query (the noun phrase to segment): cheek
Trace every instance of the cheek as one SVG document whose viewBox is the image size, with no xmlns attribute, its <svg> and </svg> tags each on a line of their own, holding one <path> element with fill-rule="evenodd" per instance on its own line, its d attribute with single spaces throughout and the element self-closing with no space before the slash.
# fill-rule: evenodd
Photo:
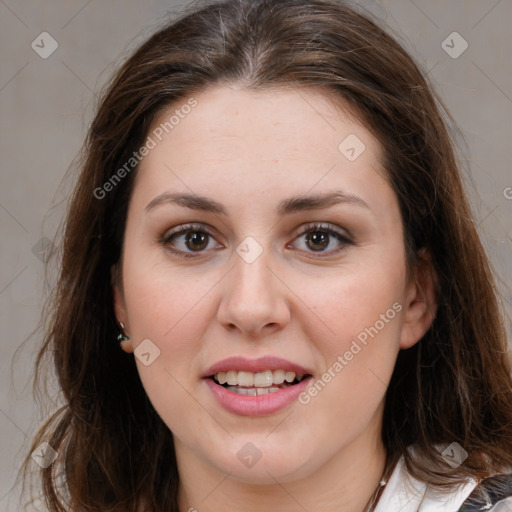
<svg viewBox="0 0 512 512">
<path fill-rule="evenodd" d="M 197 358 L 210 317 L 211 304 L 209 295 L 218 279 L 211 277 L 198 278 L 186 270 L 181 271 L 164 269 L 162 265 L 154 266 L 145 266 L 134 258 L 130 261 L 126 259 L 126 271 L 125 296 L 135 349 L 144 339 L 150 339 L 160 350 L 158 357 L 147 367 L 137 358 L 135 359 L 142 384 L 147 395 L 160 417 L 176 435 L 186 437 L 191 421 L 204 422 L 202 410 L 191 396 L 196 369 L 192 364 Z"/>
<path fill-rule="evenodd" d="M 381 258 L 372 265 L 367 261 L 345 273 L 340 273 L 337 279 L 326 279 L 317 286 L 309 286 L 308 304 L 316 315 L 314 322 L 302 324 L 309 329 L 308 336 L 314 343 L 323 366 L 320 378 L 325 380 L 325 389 L 320 383 L 318 387 L 323 397 L 316 403 L 333 406 L 328 414 L 347 419 L 346 410 L 371 412 L 376 407 L 386 389 L 394 367 L 399 349 L 400 334 L 402 325 L 403 297 L 405 268 L 403 259 Z"/>
<path fill-rule="evenodd" d="M 304 325 L 314 326 L 311 339 L 325 339 L 332 349 L 338 351 L 365 329 L 378 322 L 377 328 L 381 328 L 384 320 L 386 328 L 381 330 L 391 331 L 397 334 L 400 323 L 396 308 L 392 309 L 393 304 L 403 299 L 405 267 L 403 261 L 399 259 L 382 260 L 370 264 L 366 261 L 345 271 L 341 270 L 327 277 L 304 282 L 304 288 L 297 284 L 295 291 L 298 296 L 306 298 L 305 302 L 314 314 L 315 321 Z M 324 337 L 318 337 L 319 332 L 325 333 Z M 393 321 L 386 322 L 391 316 Z M 386 316 L 381 321 L 381 315 Z"/>
<path fill-rule="evenodd" d="M 136 362 L 142 383 L 149 398 L 160 415 L 170 428 L 175 426 L 169 422 L 186 416 L 187 409 L 194 405 L 185 389 L 190 389 L 192 383 L 197 377 L 197 367 L 193 365 L 201 349 L 204 333 L 211 321 L 211 300 L 219 277 L 212 272 L 203 272 L 199 278 L 197 269 L 173 268 L 163 263 L 153 264 L 135 256 L 125 259 L 125 295 L 133 342 L 135 350 L 142 340 L 149 339 L 157 346 L 160 353 L 151 365 L 146 366 L 136 357 Z M 173 416 L 169 416 L 169 404 L 172 404 Z"/>
<path fill-rule="evenodd" d="M 171 340 L 176 344 L 187 337 L 193 342 L 189 328 L 196 326 L 199 328 L 198 321 L 208 301 L 208 294 L 212 292 L 219 278 L 211 272 L 203 270 L 200 276 L 197 267 L 172 266 L 166 262 L 160 261 L 153 264 L 150 260 L 144 263 L 144 258 L 139 258 L 135 254 L 125 260 L 125 294 L 130 323 L 135 334 L 139 337 L 148 337 L 152 335 L 157 339 L 167 342 Z M 190 333 L 184 336 L 184 331 Z"/>
<path fill-rule="evenodd" d="M 303 397 L 303 404 L 309 403 L 327 430 L 333 424 L 349 433 L 354 433 L 368 422 L 383 398 L 393 371 L 399 349 L 400 334 L 402 322 L 404 278 L 405 267 L 402 259 L 381 258 L 371 266 L 367 261 L 336 279 L 323 280 L 323 286 L 310 287 L 309 301 L 311 308 L 322 320 L 310 325 L 309 338 L 314 341 L 324 367 L 310 395 Z M 319 336 L 319 328 L 323 334 Z"/>
</svg>

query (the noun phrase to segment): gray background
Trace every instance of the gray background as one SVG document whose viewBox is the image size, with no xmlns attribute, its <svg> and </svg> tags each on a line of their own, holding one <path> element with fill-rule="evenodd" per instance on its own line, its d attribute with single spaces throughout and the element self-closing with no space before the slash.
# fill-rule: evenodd
<svg viewBox="0 0 512 512">
<path fill-rule="evenodd" d="M 32 367 L 36 348 L 41 340 L 41 333 L 29 334 L 37 327 L 45 294 L 43 255 L 65 211 L 65 202 L 72 187 L 75 175 L 66 171 L 79 149 L 91 119 L 99 90 L 119 63 L 162 22 L 167 14 L 175 12 L 187 2 L 101 0 L 0 0 L 0 152 L 1 156 L 0 217 L 1 236 L 0 305 L 2 336 L 0 349 L 0 512 L 19 510 L 17 499 L 20 487 L 16 473 L 34 429 L 46 415 L 38 410 L 31 394 Z M 470 192 L 480 233 L 496 270 L 507 315 L 512 309 L 512 268 L 511 247 L 512 219 L 511 124 L 512 108 L 511 37 L 512 0 L 385 0 L 369 1 L 360 2 L 386 22 L 429 74 L 458 123 L 463 136 L 457 135 L 465 182 L 474 184 L 476 193 Z M 44 60 L 30 45 L 43 32 L 48 32 L 58 43 L 57 51 Z M 442 42 L 455 30 L 468 42 L 468 49 L 457 58 L 453 58 L 442 48 Z M 446 43 L 454 47 L 451 52 L 461 48 L 459 39 Z M 24 346 L 14 353 L 27 338 Z"/>
</svg>

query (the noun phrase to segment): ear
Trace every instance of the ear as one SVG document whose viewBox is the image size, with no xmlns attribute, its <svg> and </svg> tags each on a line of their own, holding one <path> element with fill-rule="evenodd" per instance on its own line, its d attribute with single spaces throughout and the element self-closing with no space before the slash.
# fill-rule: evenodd
<svg viewBox="0 0 512 512">
<path fill-rule="evenodd" d="M 405 349 L 410 348 L 420 340 L 432 325 L 437 311 L 436 292 L 438 283 L 436 274 L 432 264 L 430 254 L 425 250 L 421 250 L 418 254 L 415 269 L 411 281 L 408 286 L 404 317 L 400 342 L 400 348 Z"/>
<path fill-rule="evenodd" d="M 122 283 L 117 265 L 113 265 L 111 268 L 111 282 L 114 301 L 114 309 L 116 317 L 118 323 L 123 323 L 124 329 L 119 325 L 119 329 L 123 331 L 128 337 L 130 331 L 123 290 Z M 134 349 L 132 340 L 130 339 L 125 341 L 120 342 L 121 348 L 127 353 L 132 353 Z"/>
</svg>

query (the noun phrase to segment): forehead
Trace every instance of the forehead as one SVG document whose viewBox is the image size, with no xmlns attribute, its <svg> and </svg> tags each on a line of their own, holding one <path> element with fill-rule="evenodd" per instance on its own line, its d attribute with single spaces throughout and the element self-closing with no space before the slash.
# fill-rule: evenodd
<svg viewBox="0 0 512 512">
<path fill-rule="evenodd" d="M 252 191 L 255 195 L 270 196 L 272 192 L 269 187 L 300 193 L 315 188 L 315 192 L 345 183 L 354 188 L 364 189 L 370 180 L 378 187 L 382 151 L 380 145 L 348 106 L 325 90 L 317 88 L 292 88 L 255 91 L 224 85 L 207 89 L 173 103 L 154 120 L 147 135 L 155 141 L 154 147 L 141 162 L 136 180 L 136 187 L 143 188 L 149 194 L 161 193 L 167 185 L 176 185 L 184 191 L 202 193 L 206 191 Z M 193 108 L 187 107 L 192 97 L 195 103 Z M 380 186 L 386 185 L 381 176 Z M 195 190 L 200 183 L 202 190 Z"/>
<path fill-rule="evenodd" d="M 234 86 L 212 86 L 193 96 L 197 104 L 189 113 L 176 117 L 175 113 L 185 108 L 188 98 L 184 98 L 171 105 L 160 114 L 153 123 L 151 130 L 161 127 L 168 132 L 164 136 L 172 134 L 176 145 L 180 142 L 184 131 L 194 130 L 195 135 L 194 140 L 207 148 L 214 146 L 228 148 L 232 150 L 238 149 L 229 145 L 237 140 L 244 139 L 248 150 L 253 149 L 266 154 L 274 154 L 279 158 L 285 149 L 295 149 L 298 153 L 302 147 L 304 152 L 311 151 L 312 144 L 320 151 L 337 152 L 339 142 L 350 133 L 359 133 L 377 151 L 379 146 L 346 102 L 324 88 L 284 88 L 265 90 L 249 90 Z M 254 147 L 250 142 L 268 141 L 266 146 Z M 172 127 L 167 123 L 172 118 L 174 118 Z M 191 145 L 193 141 L 187 140 L 187 145 Z"/>
</svg>

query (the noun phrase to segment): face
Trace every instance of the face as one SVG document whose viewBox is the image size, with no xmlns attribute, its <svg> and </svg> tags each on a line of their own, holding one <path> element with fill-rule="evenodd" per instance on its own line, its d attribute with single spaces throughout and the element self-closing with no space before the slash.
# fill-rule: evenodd
<svg viewBox="0 0 512 512">
<path fill-rule="evenodd" d="M 149 133 L 156 143 L 140 163 L 128 212 L 121 265 L 121 283 L 114 288 L 116 314 L 131 339 L 124 349 L 135 354 L 138 371 L 148 397 L 174 436 L 179 467 L 200 467 L 248 482 L 287 481 L 313 474 L 339 454 L 357 453 L 360 446 L 376 446 L 380 437 L 383 401 L 399 350 L 417 342 L 430 325 L 417 281 L 407 279 L 402 223 L 396 195 L 386 180 L 381 165 L 383 149 L 362 123 L 318 89 L 251 92 L 234 87 L 220 86 L 195 95 L 196 107 L 179 110 L 186 102 L 174 105 L 156 120 Z M 158 128 L 178 109 L 182 114 L 165 137 Z"/>
</svg>

